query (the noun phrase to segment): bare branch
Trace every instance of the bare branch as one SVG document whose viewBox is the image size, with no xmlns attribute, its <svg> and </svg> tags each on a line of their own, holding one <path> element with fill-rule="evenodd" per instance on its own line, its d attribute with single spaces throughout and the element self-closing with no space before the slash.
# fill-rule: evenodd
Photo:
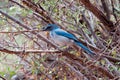
<svg viewBox="0 0 120 80">
<path fill-rule="evenodd" d="M 112 21 L 108 20 L 106 16 L 101 12 L 103 11 L 100 11 L 97 7 L 92 4 L 91 3 L 89 0 L 78 0 L 81 2 L 86 6 L 86 8 L 92 12 L 104 25 L 104 28 L 105 26 L 108 31 L 113 31 L 115 26 L 114 25 Z"/>
<path fill-rule="evenodd" d="M 0 77 L 2 80 L 7 80 L 1 76 Z"/>
<path fill-rule="evenodd" d="M 33 32 L 40 32 L 42 30 L 26 30 L 22 31 L 10 31 L 12 32 L 8 31 L 0 31 L 0 33 L 6 34 L 11 33 L 12 34 L 16 33 L 20 33 Z"/>
</svg>

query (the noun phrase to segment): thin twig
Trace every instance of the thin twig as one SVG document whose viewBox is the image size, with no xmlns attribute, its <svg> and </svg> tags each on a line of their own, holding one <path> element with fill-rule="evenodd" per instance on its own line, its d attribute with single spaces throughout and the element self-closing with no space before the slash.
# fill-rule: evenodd
<svg viewBox="0 0 120 80">
<path fill-rule="evenodd" d="M 75 69 L 74 67 L 69 64 L 65 61 L 62 61 L 61 64 L 67 65 L 70 69 L 76 73 L 77 73 L 78 76 L 79 74 L 79 78 L 83 80 L 87 80 L 89 79 L 80 72 L 76 70 Z"/>
<path fill-rule="evenodd" d="M 0 76 L 0 77 L 2 80 L 6 80 L 4 77 Z"/>
<path fill-rule="evenodd" d="M 11 33 L 19 33 L 32 32 L 37 32 L 35 31 L 40 32 L 42 31 L 40 30 L 26 30 L 22 31 L 0 31 L 0 33 L 6 34 Z"/>
<path fill-rule="evenodd" d="M 3 52 L 11 54 L 15 54 L 28 53 L 37 53 L 35 54 L 42 53 L 62 53 L 60 51 L 56 50 L 20 50 L 16 51 L 5 49 L 7 48 L 1 48 L 0 46 L 0 51 Z"/>
</svg>

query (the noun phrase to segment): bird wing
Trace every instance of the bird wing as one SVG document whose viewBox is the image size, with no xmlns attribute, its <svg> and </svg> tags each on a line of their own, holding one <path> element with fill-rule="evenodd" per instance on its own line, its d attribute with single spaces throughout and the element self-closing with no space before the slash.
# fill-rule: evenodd
<svg viewBox="0 0 120 80">
<path fill-rule="evenodd" d="M 66 37 L 75 41 L 78 41 L 76 37 L 72 34 L 64 30 L 60 29 L 56 29 L 54 32 L 58 35 Z"/>
<path fill-rule="evenodd" d="M 95 53 L 94 53 L 80 42 L 78 41 L 76 37 L 72 34 L 64 30 L 60 29 L 57 29 L 53 31 L 57 34 L 57 35 L 67 37 L 69 39 L 74 40 L 77 45 L 79 46 L 89 54 L 95 55 Z"/>
</svg>

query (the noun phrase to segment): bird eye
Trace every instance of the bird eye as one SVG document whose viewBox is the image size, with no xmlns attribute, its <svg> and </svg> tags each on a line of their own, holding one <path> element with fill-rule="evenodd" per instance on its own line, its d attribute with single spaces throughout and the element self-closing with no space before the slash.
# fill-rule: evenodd
<svg viewBox="0 0 120 80">
<path fill-rule="evenodd" d="M 52 26 L 48 26 L 47 29 L 50 29 L 51 27 Z"/>
<path fill-rule="evenodd" d="M 47 27 L 43 27 L 42 30 L 45 31 L 50 31 L 52 27 L 53 26 L 45 26 Z"/>
</svg>

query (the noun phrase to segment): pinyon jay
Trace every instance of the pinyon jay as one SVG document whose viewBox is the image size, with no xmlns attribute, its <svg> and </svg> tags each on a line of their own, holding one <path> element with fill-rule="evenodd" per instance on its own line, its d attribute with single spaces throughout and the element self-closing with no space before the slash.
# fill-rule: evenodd
<svg viewBox="0 0 120 80">
<path fill-rule="evenodd" d="M 72 46 L 70 45 L 75 44 L 80 47 L 86 52 L 91 55 L 95 55 L 95 53 L 94 53 L 80 42 L 78 40 L 74 35 L 60 28 L 58 25 L 54 24 L 48 24 L 47 26 L 43 27 L 43 29 L 41 30 L 46 31 L 50 31 L 50 36 L 53 41 L 57 44 L 61 45 L 62 46 L 67 45 Z"/>
</svg>

